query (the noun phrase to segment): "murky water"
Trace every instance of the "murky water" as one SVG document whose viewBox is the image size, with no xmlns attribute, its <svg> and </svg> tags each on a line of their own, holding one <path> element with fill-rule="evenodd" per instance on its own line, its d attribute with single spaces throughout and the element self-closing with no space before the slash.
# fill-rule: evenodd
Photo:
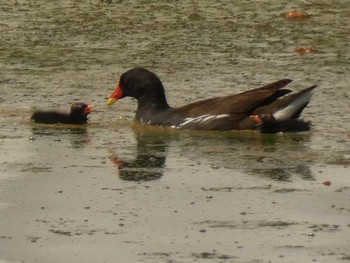
<svg viewBox="0 0 350 263">
<path fill-rule="evenodd" d="M 349 23 L 350 3 L 346 1 L 260 1 L 256 2 L 236 1 L 62 1 L 58 4 L 45 1 L 19 1 L 2 1 L 0 8 L 0 87 L 0 144 L 1 148 L 0 225 L 0 259 L 12 262 L 116 262 L 116 258 L 123 262 L 191 262 L 205 259 L 209 262 L 342 262 L 349 259 L 350 229 L 349 225 L 350 157 L 350 70 Z M 131 124 L 137 104 L 131 99 L 123 99 L 110 109 L 105 105 L 121 73 L 135 66 L 143 66 L 157 73 L 164 83 L 170 105 L 177 106 L 196 100 L 238 92 L 263 85 L 282 78 L 290 78 L 295 81 L 288 85 L 295 90 L 315 84 L 319 85 L 310 105 L 304 112 L 304 118 L 313 122 L 312 132 L 293 134 L 262 135 L 255 132 L 191 132 L 139 126 Z M 92 114 L 87 126 L 49 126 L 34 124 L 28 120 L 34 108 L 67 110 L 77 100 L 95 104 L 98 111 Z M 284 14 L 294 9 L 309 12 L 312 16 L 308 19 L 287 19 Z M 294 50 L 299 47 L 314 47 L 316 52 L 301 55 Z"/>
</svg>

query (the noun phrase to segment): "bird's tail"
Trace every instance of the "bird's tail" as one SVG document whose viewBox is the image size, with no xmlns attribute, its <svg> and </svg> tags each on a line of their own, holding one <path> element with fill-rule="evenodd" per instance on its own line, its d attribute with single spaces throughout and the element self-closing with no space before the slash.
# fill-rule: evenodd
<svg viewBox="0 0 350 263">
<path fill-rule="evenodd" d="M 280 104 L 282 100 L 284 102 L 283 106 L 279 108 L 274 112 L 272 114 L 276 121 L 281 121 L 298 118 L 302 111 L 308 104 L 310 101 L 313 94 L 314 89 L 318 86 L 316 85 L 311 86 L 311 87 L 304 89 L 297 93 L 288 96 L 280 100 Z"/>
</svg>

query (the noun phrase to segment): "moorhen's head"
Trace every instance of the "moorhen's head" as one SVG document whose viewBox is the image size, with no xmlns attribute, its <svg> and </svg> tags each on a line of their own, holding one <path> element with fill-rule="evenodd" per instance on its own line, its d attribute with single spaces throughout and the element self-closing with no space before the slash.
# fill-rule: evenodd
<svg viewBox="0 0 350 263">
<path fill-rule="evenodd" d="M 115 90 L 108 100 L 108 106 L 113 104 L 120 99 L 128 96 L 137 99 L 139 103 L 148 104 L 157 104 L 158 106 L 167 105 L 164 88 L 159 78 L 153 73 L 146 69 L 142 68 L 134 68 L 129 70 L 122 74 L 120 78 L 117 86 Z"/>
<path fill-rule="evenodd" d="M 71 107 L 70 115 L 74 120 L 81 121 L 86 121 L 87 119 L 87 115 L 94 111 L 94 106 L 91 104 L 89 104 L 80 102 L 78 103 L 73 103 Z"/>
</svg>

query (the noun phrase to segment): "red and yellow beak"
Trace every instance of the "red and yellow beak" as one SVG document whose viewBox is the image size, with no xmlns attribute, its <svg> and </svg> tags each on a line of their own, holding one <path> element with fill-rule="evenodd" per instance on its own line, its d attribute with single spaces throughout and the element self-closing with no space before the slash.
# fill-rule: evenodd
<svg viewBox="0 0 350 263">
<path fill-rule="evenodd" d="M 87 115 L 94 111 L 95 111 L 94 105 L 90 104 L 88 104 L 84 111 L 85 114 Z"/>
<path fill-rule="evenodd" d="M 110 106 L 116 102 L 123 97 L 123 93 L 121 87 L 120 89 L 120 85 L 119 82 L 115 90 L 111 96 L 110 97 L 108 101 L 107 105 Z"/>
</svg>

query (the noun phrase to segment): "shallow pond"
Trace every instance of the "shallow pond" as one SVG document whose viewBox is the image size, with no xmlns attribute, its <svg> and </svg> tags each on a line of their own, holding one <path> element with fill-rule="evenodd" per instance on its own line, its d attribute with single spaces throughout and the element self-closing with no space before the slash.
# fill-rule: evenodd
<svg viewBox="0 0 350 263">
<path fill-rule="evenodd" d="M 0 66 L 0 148 L 0 262 L 191 262 L 204 260 L 210 262 L 343 262 L 349 260 L 350 228 L 350 99 L 350 50 L 348 37 L 350 4 L 346 1 L 255 1 L 115 1 L 82 1 L 67 0 L 56 3 L 16 0 L 0 4 Z M 265 135 L 254 132 L 193 132 L 140 126 L 132 122 L 136 106 L 135 100 L 125 98 L 109 109 L 107 101 L 121 73 L 135 66 L 143 66 L 157 73 L 165 84 L 169 105 L 178 106 L 200 99 L 234 93 L 263 85 L 284 78 L 294 79 L 289 87 L 296 90 L 315 84 L 319 85 L 303 117 L 313 123 L 312 130 L 306 133 Z M 85 126 L 32 124 L 29 119 L 34 108 L 67 110 L 74 101 L 92 102 L 98 110 L 90 115 L 90 123 Z M 292 10 L 306 11 L 313 16 L 306 19 L 286 19 L 285 14 Z M 300 47 L 313 47 L 317 51 L 304 54 L 294 51 Z"/>
</svg>

